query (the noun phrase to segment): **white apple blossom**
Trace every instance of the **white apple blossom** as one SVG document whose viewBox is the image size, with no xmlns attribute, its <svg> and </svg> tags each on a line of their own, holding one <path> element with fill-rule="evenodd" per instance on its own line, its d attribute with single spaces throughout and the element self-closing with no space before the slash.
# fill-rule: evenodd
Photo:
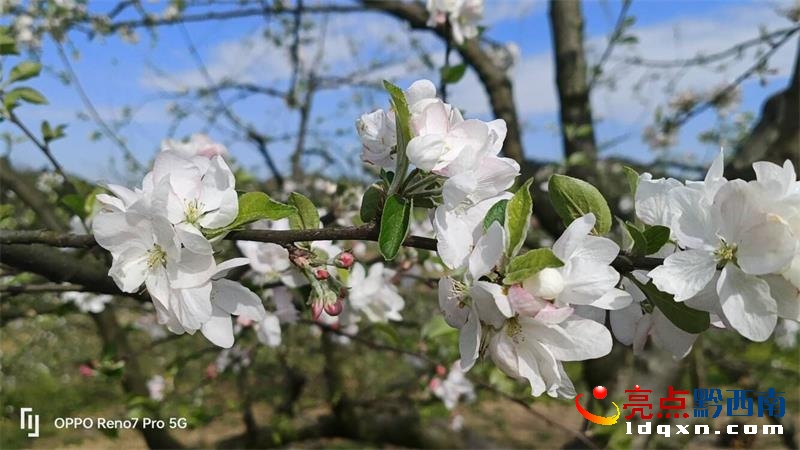
<svg viewBox="0 0 800 450">
<path fill-rule="evenodd" d="M 164 377 L 160 375 L 155 375 L 148 380 L 146 384 L 148 389 L 149 396 L 152 400 L 161 401 L 164 399 L 164 392 L 166 388 L 166 381 Z"/>
<path fill-rule="evenodd" d="M 460 362 L 462 370 L 468 371 L 479 357 L 481 344 L 483 340 L 482 323 L 498 328 L 502 325 L 504 318 L 511 315 L 511 307 L 501 286 L 481 279 L 493 269 L 501 259 L 505 246 L 505 238 L 503 229 L 498 222 L 494 222 L 483 236 L 477 241 L 468 258 L 467 270 L 461 282 L 449 276 L 441 279 L 438 287 L 439 305 L 447 324 L 460 330 L 459 338 Z"/>
<path fill-rule="evenodd" d="M 438 377 L 434 377 L 429 384 L 432 393 L 437 397 L 442 400 L 446 408 L 449 410 L 453 410 L 460 401 L 471 402 L 475 400 L 476 396 L 473 384 L 465 377 L 465 374 L 461 367 L 460 361 L 456 361 L 451 366 L 446 378 L 442 379 Z"/>
<path fill-rule="evenodd" d="M 405 305 L 403 298 L 398 294 L 397 289 L 390 281 L 394 274 L 392 270 L 385 268 L 382 263 L 376 263 L 370 266 L 368 272 L 359 262 L 352 267 L 347 283 L 349 290 L 346 305 L 354 311 L 364 315 L 371 322 L 384 323 L 390 321 L 401 321 L 402 317 L 400 313 Z"/>
<path fill-rule="evenodd" d="M 73 303 L 81 312 L 97 314 L 103 311 L 107 303 L 111 302 L 112 298 L 110 295 L 101 295 L 85 292 L 70 291 L 62 294 L 61 297 L 62 301 Z"/>
<path fill-rule="evenodd" d="M 427 24 L 431 27 L 442 24 L 449 18 L 454 40 L 458 45 L 463 44 L 465 39 L 471 39 L 477 37 L 479 33 L 478 24 L 483 18 L 484 10 L 484 0 L 428 0 L 427 4 L 427 8 L 430 14 Z"/>
<path fill-rule="evenodd" d="M 767 339 L 774 329 L 780 304 L 781 315 L 796 316 L 798 309 L 798 291 L 779 274 L 791 271 L 792 261 L 797 251 L 797 238 L 789 222 L 771 210 L 789 211 L 788 217 L 794 217 L 791 206 L 776 208 L 770 198 L 780 204 L 784 196 L 790 205 L 796 203 L 793 191 L 796 177 L 790 164 L 783 168 L 759 164 L 756 169 L 760 178 L 755 182 L 747 183 L 741 180 L 728 181 L 723 176 L 723 160 L 721 152 L 702 182 L 687 182 L 685 186 L 666 180 L 655 183 L 646 177 L 641 178 L 637 195 L 637 215 L 646 222 L 670 226 L 680 250 L 665 259 L 664 264 L 651 271 L 649 276 L 660 290 L 673 294 L 676 301 L 685 301 L 699 294 L 714 280 L 721 269 L 715 285 L 724 321 L 750 340 L 761 341 Z"/>
<path fill-rule="evenodd" d="M 652 305 L 645 306 L 646 295 L 629 279 L 623 279 L 622 285 L 627 292 L 631 294 L 634 302 L 625 308 L 609 312 L 609 320 L 614 336 L 625 345 L 632 346 L 635 353 L 642 351 L 649 336 L 656 346 L 669 352 L 677 358 L 683 358 L 689 353 L 698 335 L 686 332 L 675 325 L 657 308 Z M 641 282 L 646 284 L 648 280 L 644 271 L 635 271 L 631 274 Z"/>
<path fill-rule="evenodd" d="M 184 244 L 191 246 L 199 239 L 206 240 L 199 232 L 199 228 L 218 228 L 230 224 L 238 215 L 238 198 L 235 188 L 234 176 L 227 164 L 220 156 L 214 156 L 210 159 L 203 156 L 194 156 L 188 157 L 174 151 L 163 151 L 157 155 L 154 165 L 152 179 L 154 190 L 153 207 L 157 213 L 166 216 L 176 227 Z"/>
<path fill-rule="evenodd" d="M 511 377 L 529 380 L 533 396 L 538 396 L 545 392 L 552 397 L 572 397 L 576 394 L 572 383 L 563 368 L 562 361 L 577 361 L 601 357 L 609 353 L 612 347 L 612 339 L 608 329 L 593 320 L 581 318 L 573 314 L 573 308 L 557 306 L 547 301 L 537 298 L 518 285 L 508 288 L 508 298 L 513 310 L 510 314 L 504 314 L 504 319 L 498 330 L 492 333 L 488 341 L 487 350 L 491 358 L 500 369 Z"/>
<path fill-rule="evenodd" d="M 562 306 L 589 305 L 605 309 L 618 309 L 628 306 L 632 301 L 631 296 L 615 287 L 620 279 L 620 275 L 611 265 L 619 252 L 619 246 L 608 238 L 589 235 L 596 222 L 594 214 L 590 213 L 573 221 L 553 245 L 553 253 L 565 264 L 557 268 L 545 268 L 523 282 L 523 287 L 530 293 L 540 299 L 551 300 Z"/>
</svg>

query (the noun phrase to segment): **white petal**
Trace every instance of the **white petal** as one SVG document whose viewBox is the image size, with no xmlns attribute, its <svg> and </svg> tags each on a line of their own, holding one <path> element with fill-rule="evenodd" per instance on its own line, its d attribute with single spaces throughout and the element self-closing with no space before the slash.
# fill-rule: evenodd
<svg viewBox="0 0 800 450">
<path fill-rule="evenodd" d="M 561 269 L 564 282 L 564 288 L 557 298 L 561 304 L 589 305 L 600 306 L 596 303 L 618 283 L 620 276 L 618 272 L 608 265 L 600 265 L 590 260 L 571 260 Z M 611 299 L 604 299 L 605 303 Z"/>
<path fill-rule="evenodd" d="M 680 247 L 698 249 L 715 249 L 719 241 L 716 224 L 713 219 L 710 205 L 704 199 L 703 191 L 685 187 L 681 187 L 670 191 L 670 198 L 674 203 L 673 207 L 681 212 L 679 218 L 673 222 L 672 230 Z"/>
<path fill-rule="evenodd" d="M 596 223 L 596 219 L 593 213 L 589 213 L 573 221 L 553 245 L 553 251 L 558 258 L 565 262 L 571 258 L 574 253 L 583 247 L 586 238 Z"/>
<path fill-rule="evenodd" d="M 232 319 L 229 313 L 215 306 L 213 309 L 210 319 L 204 323 L 201 328 L 201 332 L 209 341 L 218 346 L 224 348 L 229 348 L 233 346 L 234 340 Z"/>
<path fill-rule="evenodd" d="M 675 179 L 659 179 L 653 180 L 649 173 L 640 175 L 637 187 L 635 201 L 635 208 L 637 216 L 645 223 L 651 225 L 660 225 L 671 227 L 680 213 L 668 192 L 683 185 Z"/>
<path fill-rule="evenodd" d="M 609 353 L 613 343 L 610 333 L 606 327 L 588 319 L 569 319 L 558 325 L 550 325 L 522 317 L 520 322 L 527 336 L 531 336 L 543 344 L 560 361 L 577 361 L 601 357 Z"/>
<path fill-rule="evenodd" d="M 473 280 L 477 280 L 481 277 L 489 273 L 494 266 L 499 262 L 503 254 L 505 246 L 504 241 L 504 232 L 503 228 L 499 223 L 495 221 L 491 225 L 484 236 L 479 239 L 470 255 L 468 265 L 471 276 Z"/>
<path fill-rule="evenodd" d="M 696 295 L 706 287 L 713 277 L 716 270 L 716 263 L 712 253 L 702 250 L 686 250 L 688 251 L 677 252 L 669 256 L 664 260 L 664 264 L 649 272 L 648 275 L 659 290 L 673 294 L 676 301 L 684 301 Z"/>
<path fill-rule="evenodd" d="M 453 288 L 453 279 L 449 277 L 441 278 L 438 285 L 438 292 L 439 306 L 445 320 L 451 327 L 460 329 L 464 326 L 470 312 L 470 308 L 464 306 L 460 297 L 455 292 Z"/>
<path fill-rule="evenodd" d="M 210 243 L 200 231 L 193 225 L 186 223 L 182 223 L 175 225 L 174 229 L 178 238 L 185 247 L 194 253 L 204 255 L 210 255 L 214 253 Z"/>
<path fill-rule="evenodd" d="M 460 330 L 459 342 L 459 346 L 461 361 L 461 369 L 465 372 L 471 369 L 478 357 L 481 337 L 481 329 L 478 314 L 473 312 L 469 314 L 467 322 Z"/>
<path fill-rule="evenodd" d="M 630 293 L 616 288 L 614 288 L 605 293 L 602 297 L 591 303 L 592 306 L 599 308 L 610 310 L 615 310 L 627 307 L 634 301 Z"/>
<path fill-rule="evenodd" d="M 277 317 L 268 312 L 264 319 L 256 325 L 257 336 L 260 342 L 270 347 L 278 347 L 281 343 L 281 332 L 280 323 Z"/>
<path fill-rule="evenodd" d="M 429 172 L 433 170 L 437 165 L 442 154 L 445 144 L 444 135 L 434 134 L 419 136 L 414 138 L 409 142 L 406 150 L 409 161 L 415 166 L 421 170 Z"/>
<path fill-rule="evenodd" d="M 448 212 L 445 208 L 440 206 L 435 211 L 434 225 L 437 235 L 437 247 L 438 253 L 445 265 L 451 269 L 456 270 L 466 264 L 470 251 L 473 242 L 472 237 L 472 231 L 462 218 L 456 214 Z"/>
<path fill-rule="evenodd" d="M 471 295 L 481 321 L 498 329 L 501 328 L 506 319 L 513 316 L 508 298 L 503 294 L 501 286 L 493 283 L 482 281 L 475 283 L 471 290 Z"/>
<path fill-rule="evenodd" d="M 800 321 L 800 289 L 791 284 L 788 280 L 781 276 L 771 275 L 764 278 L 769 285 L 771 295 L 775 300 L 777 304 L 777 313 L 779 317 L 796 321 Z"/>
<path fill-rule="evenodd" d="M 641 307 L 637 302 L 622 309 L 609 312 L 609 319 L 614 336 L 623 344 L 629 346 L 634 342 L 636 325 L 643 315 Z"/>
<path fill-rule="evenodd" d="M 180 259 L 176 261 L 167 260 L 167 270 L 172 286 L 176 288 L 195 287 L 208 282 L 217 270 L 213 255 L 208 255 L 196 254 L 185 248 L 180 249 Z"/>
<path fill-rule="evenodd" d="M 144 283 L 148 272 L 148 262 L 147 253 L 139 248 L 132 247 L 125 250 L 116 257 L 109 271 L 109 275 L 113 278 L 118 287 L 124 292 L 132 293 L 137 291 L 140 286 Z"/>
<path fill-rule="evenodd" d="M 211 319 L 212 309 L 210 298 L 212 287 L 210 282 L 205 284 L 194 288 L 176 289 L 172 289 L 170 300 L 170 309 L 175 315 L 179 323 L 188 331 L 192 332 L 201 328 L 202 324 Z"/>
<path fill-rule="evenodd" d="M 163 266 L 158 266 L 151 268 L 145 281 L 146 287 L 148 292 L 152 298 L 161 303 L 166 307 L 169 304 L 170 288 L 166 270 Z"/>
<path fill-rule="evenodd" d="M 654 310 L 653 326 L 651 332 L 653 343 L 659 347 L 670 352 L 677 358 L 682 358 L 688 355 L 692 347 L 698 336 L 697 334 L 692 334 L 682 330 L 675 325 L 665 316 L 658 310 Z"/>
<path fill-rule="evenodd" d="M 730 324 L 735 329 L 743 336 L 751 340 L 759 342 L 765 341 L 771 334 L 777 322 L 777 306 L 775 300 L 771 297 L 769 287 L 766 281 L 756 276 L 747 274 L 733 264 L 729 263 L 723 269 L 718 282 L 717 287 L 725 317 Z"/>
<path fill-rule="evenodd" d="M 233 258 L 225 261 L 221 263 L 217 264 L 217 270 L 213 276 L 214 279 L 217 279 L 225 277 L 229 271 L 235 268 L 247 265 L 249 264 L 249 258 Z"/>
<path fill-rule="evenodd" d="M 212 281 L 211 301 L 215 306 L 220 308 L 230 314 L 238 316 L 242 315 L 258 322 L 262 320 L 266 317 L 266 312 L 260 298 L 254 293 L 239 283 L 231 280 L 223 279 Z"/>
<path fill-rule="evenodd" d="M 763 275 L 773 273 L 779 273 L 790 265 L 795 253 L 796 238 L 791 233 L 788 226 L 775 217 L 771 216 L 757 225 L 751 228 L 742 236 L 737 249 L 737 261 L 744 272 L 754 275 Z"/>
</svg>

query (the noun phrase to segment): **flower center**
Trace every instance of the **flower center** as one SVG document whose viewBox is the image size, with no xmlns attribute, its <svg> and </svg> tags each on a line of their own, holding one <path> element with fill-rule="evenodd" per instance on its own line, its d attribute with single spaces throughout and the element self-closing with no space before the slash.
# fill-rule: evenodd
<svg viewBox="0 0 800 450">
<path fill-rule="evenodd" d="M 202 210 L 203 204 L 199 203 L 197 199 L 195 199 L 188 202 L 186 206 L 185 217 L 186 220 L 189 224 L 196 225 L 199 219 L 202 214 Z"/>
<path fill-rule="evenodd" d="M 737 244 L 730 244 L 722 240 L 720 246 L 714 251 L 714 255 L 717 260 L 719 264 L 723 265 L 729 262 L 736 262 Z"/>
<path fill-rule="evenodd" d="M 525 337 L 522 331 L 522 327 L 519 321 L 518 316 L 514 316 L 506 321 L 506 334 L 513 340 L 515 344 L 519 344 L 525 341 Z"/>
<path fill-rule="evenodd" d="M 158 245 L 154 245 L 152 249 L 148 251 L 147 262 L 148 260 L 148 268 L 153 268 L 157 266 L 164 266 L 166 261 L 166 254 L 162 247 Z"/>
</svg>

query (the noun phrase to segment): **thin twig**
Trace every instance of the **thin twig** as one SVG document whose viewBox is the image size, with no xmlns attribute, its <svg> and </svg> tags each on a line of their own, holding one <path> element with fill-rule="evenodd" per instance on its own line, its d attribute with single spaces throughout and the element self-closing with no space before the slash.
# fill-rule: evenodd
<svg viewBox="0 0 800 450">
<path fill-rule="evenodd" d="M 73 284 L 49 283 L 42 284 L 20 285 L 12 285 L 0 286 L 0 293 L 7 293 L 11 294 L 26 293 L 49 292 L 80 292 L 88 290 L 84 286 Z"/>
<path fill-rule="evenodd" d="M 600 59 L 594 67 L 592 71 L 590 80 L 588 82 L 588 90 L 591 90 L 602 72 L 602 68 L 605 64 L 612 53 L 614 48 L 622 35 L 623 30 L 627 16 L 627 13 L 632 3 L 632 0 L 624 0 L 614 28 L 609 37 L 608 42 Z"/>
</svg>

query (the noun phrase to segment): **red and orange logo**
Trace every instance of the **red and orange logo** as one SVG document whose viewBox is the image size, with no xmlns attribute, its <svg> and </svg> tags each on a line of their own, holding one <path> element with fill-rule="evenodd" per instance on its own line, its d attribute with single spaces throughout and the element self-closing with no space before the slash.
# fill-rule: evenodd
<svg viewBox="0 0 800 450">
<path fill-rule="evenodd" d="M 613 416 L 601 416 L 592 413 L 583 408 L 579 401 L 584 394 L 578 394 L 575 399 L 576 408 L 583 417 L 592 422 L 602 425 L 612 425 L 616 423 L 621 415 L 618 405 L 613 401 L 612 404 L 616 409 L 617 413 Z M 593 396 L 599 400 L 604 399 L 607 395 L 607 389 L 602 386 L 596 386 L 593 390 Z"/>
</svg>

